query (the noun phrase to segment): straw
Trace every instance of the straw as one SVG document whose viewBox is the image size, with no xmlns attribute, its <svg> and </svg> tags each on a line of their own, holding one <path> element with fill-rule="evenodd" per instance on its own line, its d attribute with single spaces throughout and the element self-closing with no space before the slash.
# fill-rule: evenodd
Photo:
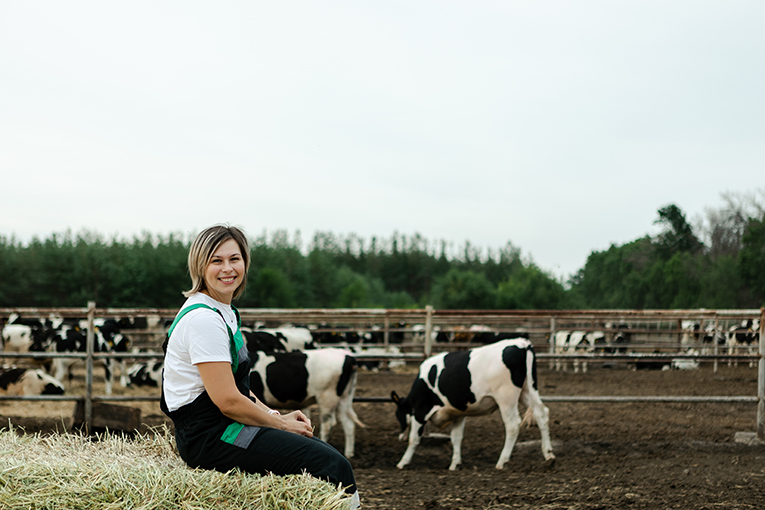
<svg viewBox="0 0 765 510">
<path fill-rule="evenodd" d="M 350 499 L 341 489 L 307 474 L 280 477 L 253 475 L 235 471 L 224 473 L 189 468 L 177 455 L 171 433 L 166 429 L 133 438 L 110 433 L 91 438 L 82 434 L 27 435 L 12 429 L 0 429 L 0 509 L 66 510 L 115 510 L 119 509 L 152 510 L 180 509 L 187 510 L 220 510 L 248 508 L 288 510 L 339 510 L 348 508 Z"/>
</svg>

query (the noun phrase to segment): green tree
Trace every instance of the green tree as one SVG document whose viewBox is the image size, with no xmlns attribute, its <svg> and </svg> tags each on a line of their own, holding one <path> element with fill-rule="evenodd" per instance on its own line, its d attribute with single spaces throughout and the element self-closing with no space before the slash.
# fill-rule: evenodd
<svg viewBox="0 0 765 510">
<path fill-rule="evenodd" d="M 701 248 L 702 244 L 694 234 L 692 229 L 686 219 L 684 214 L 678 206 L 671 204 L 658 210 L 659 218 L 654 222 L 663 226 L 665 230 L 658 236 L 657 243 L 657 248 L 660 254 L 665 258 L 669 258 L 674 254 L 680 252 L 695 252 Z"/>
<path fill-rule="evenodd" d="M 748 307 L 745 303 L 745 296 L 742 292 L 742 282 L 737 269 L 737 262 L 735 257 L 728 255 L 719 255 L 713 259 L 709 258 L 708 265 L 702 273 L 700 279 L 700 306 L 715 309 L 731 309 L 743 307 Z"/>
<path fill-rule="evenodd" d="M 15 239 L 0 236 L 0 306 L 5 307 L 19 306 L 25 286 L 21 282 L 22 275 L 26 276 L 30 275 L 29 271 L 24 259 L 21 255 L 21 248 Z"/>
<path fill-rule="evenodd" d="M 311 284 L 313 289 L 314 302 L 313 306 L 323 308 L 330 308 L 336 300 L 340 292 L 341 288 L 338 279 L 338 269 L 333 262 L 332 253 L 318 248 L 314 247 L 308 255 L 308 264 Z"/>
<path fill-rule="evenodd" d="M 497 308 L 502 309 L 559 309 L 565 301 L 565 290 L 562 284 L 533 264 L 522 268 L 513 273 L 508 280 L 499 284 L 497 292 Z"/>
<path fill-rule="evenodd" d="M 765 306 L 765 219 L 749 219 L 742 241 L 742 248 L 739 254 L 739 271 L 743 285 L 748 289 L 750 296 L 746 301 L 752 306 Z"/>
<path fill-rule="evenodd" d="M 608 250 L 600 252 L 594 251 L 588 256 L 585 266 L 571 279 L 571 300 L 578 303 L 582 308 L 614 308 L 643 308 L 646 304 L 650 285 L 647 279 L 647 273 L 653 263 L 653 246 L 650 239 L 646 237 L 621 246 L 611 245 Z"/>
<path fill-rule="evenodd" d="M 496 291 L 484 274 L 480 273 L 453 268 L 444 276 L 436 280 L 434 287 L 434 296 L 437 308 L 450 309 L 491 309 L 495 307 L 496 299 Z"/>
<path fill-rule="evenodd" d="M 248 284 L 247 293 L 253 293 L 254 302 L 256 307 L 269 308 L 290 308 L 294 307 L 296 302 L 291 283 L 287 277 L 280 269 L 272 267 L 265 267 L 257 271 L 254 279 Z"/>
</svg>

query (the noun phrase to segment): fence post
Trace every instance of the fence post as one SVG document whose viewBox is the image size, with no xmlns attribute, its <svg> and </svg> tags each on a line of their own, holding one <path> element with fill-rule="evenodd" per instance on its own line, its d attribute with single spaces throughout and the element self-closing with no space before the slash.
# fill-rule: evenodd
<svg viewBox="0 0 765 510">
<path fill-rule="evenodd" d="M 761 440 L 765 441 L 765 339 L 763 338 L 765 335 L 765 307 L 760 310 L 759 350 L 760 358 L 758 368 L 758 401 L 757 424 L 757 437 Z"/>
<path fill-rule="evenodd" d="M 715 318 L 713 336 L 713 346 L 714 344 L 713 352 L 715 356 L 718 355 L 718 317 L 715 311 Z M 717 374 L 718 370 L 718 361 L 716 357 L 714 361 L 714 366 L 713 373 Z"/>
<path fill-rule="evenodd" d="M 682 353 L 684 348 L 685 348 L 685 345 L 683 345 L 683 337 L 684 333 L 682 323 L 682 319 L 677 319 L 677 328 L 679 332 L 677 339 L 677 343 L 680 347 L 679 346 L 678 351 Z"/>
<path fill-rule="evenodd" d="M 555 338 L 554 338 L 556 330 L 556 319 L 553 315 L 550 320 L 550 333 L 549 338 L 550 350 L 550 354 L 555 354 Z M 550 363 L 550 370 L 553 370 L 555 365 L 555 360 L 551 358 Z"/>
<path fill-rule="evenodd" d="M 383 342 L 385 351 L 386 353 L 388 348 L 389 342 L 389 338 L 390 320 L 388 315 L 388 311 L 386 309 L 386 314 L 384 320 L 384 331 Z M 381 368 L 386 371 L 389 367 L 388 360 L 381 360 Z"/>
<path fill-rule="evenodd" d="M 94 325 L 96 303 L 93 301 L 88 301 L 88 321 L 86 340 L 87 351 L 86 364 L 86 391 L 84 405 L 84 419 L 87 433 L 92 432 L 93 416 L 92 386 L 93 384 L 93 365 L 94 343 L 95 334 Z"/>
<path fill-rule="evenodd" d="M 433 307 L 430 305 L 426 305 L 426 319 L 425 330 L 424 349 L 424 353 L 426 358 L 430 357 L 432 352 L 432 321 Z"/>
</svg>

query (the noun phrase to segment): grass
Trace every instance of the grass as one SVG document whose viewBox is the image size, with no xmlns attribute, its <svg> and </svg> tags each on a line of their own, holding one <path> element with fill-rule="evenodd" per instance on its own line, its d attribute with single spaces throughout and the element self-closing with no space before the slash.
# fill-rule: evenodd
<svg viewBox="0 0 765 510">
<path fill-rule="evenodd" d="M 176 453 L 172 437 L 167 430 L 131 438 L 111 433 L 93 438 L 81 434 L 29 435 L 10 429 L 1 429 L 0 434 L 0 509 L 62 510 L 115 510 L 120 509 L 153 510 L 177 509 L 188 510 L 221 510 L 246 508 L 269 510 L 339 510 L 347 508 L 349 499 L 343 491 L 332 485 L 306 474 L 281 477 L 252 475 L 235 471 L 224 473 L 188 468 Z"/>
</svg>

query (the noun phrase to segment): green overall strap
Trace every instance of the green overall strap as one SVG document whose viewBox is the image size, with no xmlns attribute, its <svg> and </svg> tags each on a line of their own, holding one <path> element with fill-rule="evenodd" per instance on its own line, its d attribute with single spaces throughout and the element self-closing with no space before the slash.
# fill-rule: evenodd
<svg viewBox="0 0 765 510">
<path fill-rule="evenodd" d="M 231 306 L 237 318 L 237 334 L 235 335 L 224 319 L 229 335 L 230 343 L 229 343 L 232 360 L 232 371 L 236 374 L 239 368 L 239 358 L 238 353 L 244 346 L 244 342 L 241 333 L 241 318 L 237 309 L 233 305 Z M 243 424 L 234 421 L 227 426 L 220 439 L 229 444 L 235 444 L 245 428 Z M 223 318 L 221 311 L 208 305 L 201 303 L 188 306 L 180 311 L 173 322 L 168 331 L 167 338 L 169 338 L 178 322 L 190 311 L 201 308 L 205 308 L 216 312 Z"/>
<path fill-rule="evenodd" d="M 241 339 L 242 345 L 238 345 L 237 339 L 226 322 L 220 310 L 203 303 L 198 303 L 189 306 L 181 310 L 176 317 L 169 329 L 166 337 L 169 339 L 177 323 L 190 311 L 201 308 L 205 308 L 213 311 L 219 314 L 224 321 L 229 335 L 230 342 L 229 346 L 232 359 L 232 371 L 235 373 L 239 365 L 238 352 L 244 343 Z M 241 319 L 238 311 L 232 304 L 232 308 L 235 313 L 237 320 L 237 328 L 239 329 L 241 323 Z"/>
</svg>

